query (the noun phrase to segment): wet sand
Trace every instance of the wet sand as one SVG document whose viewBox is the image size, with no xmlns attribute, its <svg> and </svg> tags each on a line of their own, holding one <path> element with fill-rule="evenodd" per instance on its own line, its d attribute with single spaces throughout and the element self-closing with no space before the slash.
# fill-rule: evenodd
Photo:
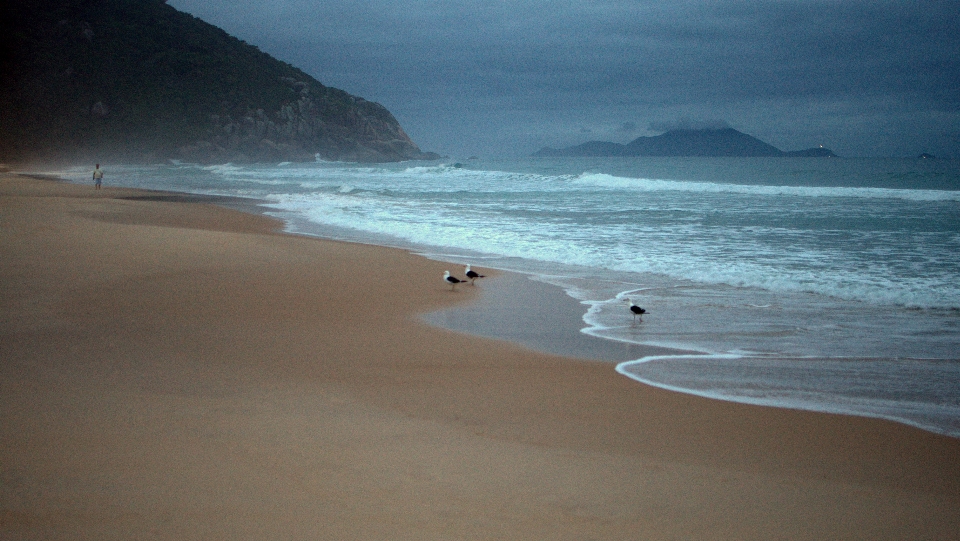
<svg viewBox="0 0 960 541">
<path fill-rule="evenodd" d="M 475 286 L 484 290 L 474 302 L 425 314 L 423 320 L 433 325 L 461 332 L 518 343 L 535 350 L 561 356 L 615 363 L 637 359 L 649 355 L 681 354 L 694 352 L 606 340 L 580 332 L 584 325 L 582 317 L 587 307 L 566 294 L 560 287 L 538 281 L 524 274 L 494 271 L 496 278 L 476 280 Z M 624 320 L 630 322 L 632 317 L 624 306 Z"/>
<path fill-rule="evenodd" d="M 0 513 L 0 538 L 7 539 L 657 539 L 952 539 L 960 529 L 960 441 L 887 421 L 732 404 L 646 387 L 616 373 L 610 363 L 580 360 L 426 325 L 422 314 L 482 300 L 483 287 L 449 289 L 439 278 L 450 265 L 391 249 L 279 234 L 280 224 L 263 216 L 240 213 L 191 197 L 69 184 L 2 174 L 0 178 Z"/>
</svg>

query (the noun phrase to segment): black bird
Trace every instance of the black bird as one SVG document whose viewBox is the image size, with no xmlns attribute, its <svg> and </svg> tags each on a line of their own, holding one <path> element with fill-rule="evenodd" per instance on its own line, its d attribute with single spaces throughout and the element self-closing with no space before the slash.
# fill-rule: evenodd
<svg viewBox="0 0 960 541">
<path fill-rule="evenodd" d="M 642 323 L 642 315 L 646 313 L 646 310 L 640 307 L 633 303 L 633 301 L 629 298 L 625 298 L 625 302 L 630 305 L 629 310 L 633 313 L 634 317 L 634 321 L 636 322 L 638 318 Z"/>
<path fill-rule="evenodd" d="M 475 285 L 474 282 L 477 278 L 482 278 L 486 276 L 477 273 L 477 272 L 472 270 L 470 264 L 466 264 L 465 273 L 466 277 L 470 279 L 471 285 Z"/>
<path fill-rule="evenodd" d="M 455 277 L 451 276 L 449 271 L 445 271 L 443 279 L 445 283 L 451 285 L 451 290 L 454 290 L 457 284 L 464 282 L 464 280 L 461 280 Z"/>
</svg>

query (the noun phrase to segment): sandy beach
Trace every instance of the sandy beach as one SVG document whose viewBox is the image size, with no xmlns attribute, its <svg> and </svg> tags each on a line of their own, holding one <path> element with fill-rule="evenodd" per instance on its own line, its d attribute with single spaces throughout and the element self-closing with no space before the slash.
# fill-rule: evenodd
<svg viewBox="0 0 960 541">
<path fill-rule="evenodd" d="M 647 387 L 617 374 L 611 364 L 540 353 L 516 344 L 431 327 L 420 315 L 474 301 L 499 277 L 451 291 L 439 277 L 454 266 L 393 249 L 285 235 L 278 221 L 213 205 L 207 198 L 70 184 L 0 172 L 0 540 L 257 539 L 406 540 L 506 539 L 529 540 L 956 539 L 960 528 L 960 441 L 884 420 L 749 406 L 704 399 Z"/>
</svg>

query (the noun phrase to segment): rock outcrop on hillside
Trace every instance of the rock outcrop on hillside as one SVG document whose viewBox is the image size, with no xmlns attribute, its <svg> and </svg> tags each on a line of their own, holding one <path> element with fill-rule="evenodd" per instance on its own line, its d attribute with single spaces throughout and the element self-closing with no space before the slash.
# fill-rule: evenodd
<svg viewBox="0 0 960 541">
<path fill-rule="evenodd" d="M 175 154 L 182 159 L 199 162 L 234 162 L 309 161 L 320 159 L 332 161 L 371 162 L 399 161 L 415 159 L 435 159 L 434 155 L 421 152 L 387 110 L 379 104 L 351 96 L 352 107 L 334 123 L 322 112 L 323 106 L 313 98 L 309 84 L 292 78 L 283 78 L 299 95 L 298 99 L 283 104 L 280 109 L 269 114 L 262 109 L 247 110 L 240 117 L 229 114 L 210 114 L 207 136 L 178 148 Z"/>
<path fill-rule="evenodd" d="M 177 11 L 162 0 L 36 0 L 5 3 L 0 21 L 0 135 L 0 162 L 12 163 L 42 159 L 138 162 L 177 159 L 206 163 L 333 160 L 371 162 L 434 159 L 436 155 L 422 152 L 385 107 L 324 85 L 297 68 L 280 61 L 194 17 Z"/>
</svg>

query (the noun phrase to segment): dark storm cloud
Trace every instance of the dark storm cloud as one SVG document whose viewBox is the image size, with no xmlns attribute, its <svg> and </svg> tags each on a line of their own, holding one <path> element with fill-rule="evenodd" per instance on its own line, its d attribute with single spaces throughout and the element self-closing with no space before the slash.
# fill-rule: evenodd
<svg viewBox="0 0 960 541">
<path fill-rule="evenodd" d="M 846 155 L 909 155 L 925 151 L 960 156 L 960 37 L 960 6 L 957 2 L 763 1 L 650 2 L 646 1 L 462 1 L 170 0 L 170 5 L 196 15 L 303 69 L 324 83 L 384 104 L 394 113 L 414 139 L 425 149 L 456 154 L 529 153 L 544 145 L 556 146 L 583 142 L 585 136 L 621 141 L 688 118 L 688 122 L 726 123 L 787 150 L 825 144 Z M 651 127 L 650 131 L 621 129 L 626 124 Z"/>
</svg>

